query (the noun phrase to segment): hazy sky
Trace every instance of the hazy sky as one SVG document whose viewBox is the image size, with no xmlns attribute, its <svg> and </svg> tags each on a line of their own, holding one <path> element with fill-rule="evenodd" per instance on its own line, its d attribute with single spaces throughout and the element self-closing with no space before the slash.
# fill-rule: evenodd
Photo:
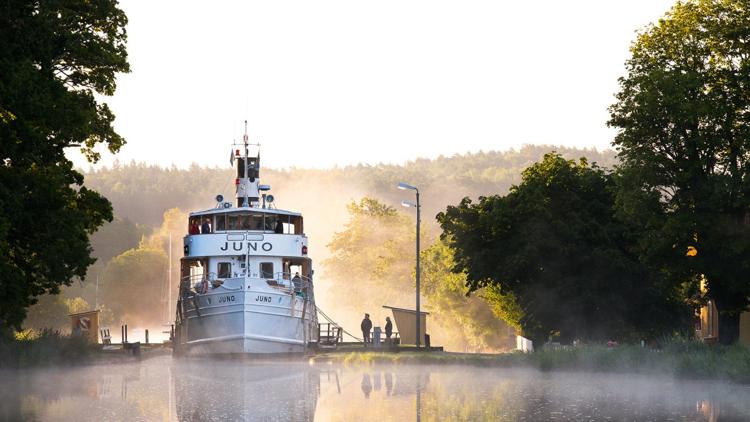
<svg viewBox="0 0 750 422">
<path fill-rule="evenodd" d="M 674 2 L 670 0 L 404 1 L 255 1 L 217 2 L 122 0 L 121 6 L 129 17 L 129 51 L 132 73 L 119 76 L 116 96 L 106 99 L 117 115 L 116 128 L 129 142 L 116 157 L 123 163 L 132 160 L 184 167 L 192 163 L 227 166 L 231 140 L 241 140 L 243 119 L 248 119 L 251 140 L 261 142 L 264 165 L 275 167 L 326 167 L 359 163 L 400 163 L 419 157 L 432 157 L 484 150 L 505 150 L 525 144 L 559 144 L 581 147 L 607 148 L 615 132 L 606 127 L 607 108 L 612 102 L 636 30 L 661 17 Z M 116 158 L 104 153 L 103 164 L 110 165 Z"/>
</svg>

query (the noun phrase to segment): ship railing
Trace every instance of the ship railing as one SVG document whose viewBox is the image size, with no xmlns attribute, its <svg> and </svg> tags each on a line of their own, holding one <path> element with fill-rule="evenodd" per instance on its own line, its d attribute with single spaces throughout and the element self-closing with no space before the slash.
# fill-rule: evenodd
<svg viewBox="0 0 750 422">
<path fill-rule="evenodd" d="M 196 293 L 203 293 L 203 287 L 207 285 L 209 278 L 204 274 L 198 274 L 194 275 L 185 276 L 180 279 L 180 289 L 181 295 L 190 295 Z M 203 283 L 205 279 L 207 283 Z"/>
<path fill-rule="evenodd" d="M 264 274 L 262 278 L 264 278 L 269 286 L 287 293 L 296 295 L 303 298 L 308 299 L 310 295 L 312 283 L 311 278 L 300 275 L 293 275 L 287 272 L 278 272 L 273 274 Z"/>
<path fill-rule="evenodd" d="M 312 282 L 311 278 L 299 275 L 295 275 L 285 272 L 278 272 L 271 274 L 262 274 L 261 278 L 265 280 L 268 285 L 273 288 L 288 294 L 293 294 L 301 298 L 310 299 Z M 209 287 L 218 287 L 222 284 L 223 279 L 218 279 L 213 272 L 208 274 L 199 274 L 187 276 L 181 278 L 180 289 L 182 296 L 189 296 L 195 293 L 201 294 L 205 293 Z"/>
</svg>

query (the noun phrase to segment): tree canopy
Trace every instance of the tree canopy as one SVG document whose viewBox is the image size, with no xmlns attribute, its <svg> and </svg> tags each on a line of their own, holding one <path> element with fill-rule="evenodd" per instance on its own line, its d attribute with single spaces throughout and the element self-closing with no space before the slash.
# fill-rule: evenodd
<svg viewBox="0 0 750 422">
<path fill-rule="evenodd" d="M 335 233 L 328 247 L 332 255 L 323 262 L 325 269 L 325 284 L 317 285 L 327 287 L 332 294 L 336 305 L 335 318 L 349 313 L 350 326 L 356 326 L 355 320 L 367 311 L 378 326 L 388 312 L 382 309 L 383 305 L 413 308 L 415 300 L 415 258 L 414 254 L 415 222 L 404 214 L 374 198 L 365 197 L 348 205 L 349 219 L 342 231 Z M 465 275 L 451 273 L 453 258 L 452 252 L 443 242 L 437 241 L 422 251 L 422 297 L 424 309 L 432 313 L 427 331 L 436 342 L 452 350 L 467 351 L 505 350 L 511 347 L 508 338 L 508 326 L 494 315 L 489 304 L 478 296 L 466 297 Z"/>
<path fill-rule="evenodd" d="M 126 251 L 110 261 L 102 273 L 101 287 L 101 301 L 110 308 L 118 320 L 131 324 L 146 324 L 164 321 L 164 304 L 159 294 L 165 283 L 167 263 L 167 256 L 163 250 L 151 248 L 146 245 L 142 245 L 137 248 Z"/>
<path fill-rule="evenodd" d="M 114 1 L 65 0 L 34 2 L 3 0 L 0 4 L 0 151 L 0 328 L 19 327 L 27 309 L 41 294 L 58 292 L 60 286 L 70 284 L 74 277 L 84 278 L 88 267 L 93 261 L 88 237 L 104 222 L 112 219 L 111 205 L 103 196 L 83 186 L 84 176 L 73 169 L 72 163 L 65 157 L 65 148 L 78 147 L 92 163 L 99 158 L 94 148 L 101 143 L 115 153 L 125 141 L 112 128 L 114 116 L 106 104 L 97 103 L 94 94 L 112 95 L 115 88 L 115 73 L 129 71 L 125 47 L 127 18 Z"/>
<path fill-rule="evenodd" d="M 480 197 L 476 204 L 466 197 L 458 206 L 450 206 L 437 217 L 443 229 L 442 237 L 455 250 L 456 272 L 466 272 L 469 291 L 486 288 L 499 313 L 537 343 L 542 343 L 555 333 L 565 339 L 604 340 L 608 338 L 625 338 L 651 334 L 651 329 L 673 325 L 680 306 L 669 305 L 674 293 L 658 289 L 647 270 L 629 250 L 629 240 L 624 226 L 615 219 L 612 176 L 582 159 L 576 162 L 552 153 L 523 172 L 521 183 L 504 196 Z"/>
<path fill-rule="evenodd" d="M 750 292 L 750 139 L 750 8 L 745 0 L 692 0 L 677 3 L 665 17 L 641 32 L 631 49 L 632 56 L 626 63 L 627 75 L 621 78 L 617 101 L 611 108 L 610 125 L 619 130 L 614 142 L 623 163 L 620 173 L 628 179 L 620 193 L 621 214 L 634 226 L 643 225 L 645 238 L 654 240 L 653 245 L 643 244 L 640 252 L 644 260 L 661 263 L 659 272 L 696 281 L 704 276 L 707 281 L 707 294 L 717 305 L 720 315 L 720 334 L 724 343 L 737 339 L 739 313 L 747 308 Z M 683 259 L 688 246 L 695 247 L 699 254 L 689 260 Z"/>
</svg>

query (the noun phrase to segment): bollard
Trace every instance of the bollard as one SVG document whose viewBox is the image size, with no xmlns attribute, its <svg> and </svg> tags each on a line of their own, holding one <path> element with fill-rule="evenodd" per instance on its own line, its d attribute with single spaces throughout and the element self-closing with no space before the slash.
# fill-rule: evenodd
<svg viewBox="0 0 750 422">
<path fill-rule="evenodd" d="M 145 329 L 145 344 L 149 344 L 149 333 L 148 329 Z"/>
<path fill-rule="evenodd" d="M 373 328 L 373 333 L 372 342 L 374 347 L 376 348 L 380 348 L 381 344 L 381 327 L 377 326 Z"/>
</svg>

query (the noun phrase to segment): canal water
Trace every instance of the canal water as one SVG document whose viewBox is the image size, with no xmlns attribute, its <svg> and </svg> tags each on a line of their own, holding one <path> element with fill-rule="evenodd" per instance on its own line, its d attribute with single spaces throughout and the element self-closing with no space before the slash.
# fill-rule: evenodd
<svg viewBox="0 0 750 422">
<path fill-rule="evenodd" d="M 163 356 L 125 364 L 91 366 L 69 369 L 35 369 L 0 373 L 0 419 L 36 421 L 208 421 L 212 420 L 307 421 L 435 421 L 439 420 L 538 421 L 725 421 L 750 420 L 750 386 L 716 382 L 698 382 L 648 376 L 541 372 L 453 365 L 440 366 L 404 365 L 351 366 L 322 364 L 311 365 L 304 361 L 267 362 L 220 360 L 176 360 Z"/>
</svg>

